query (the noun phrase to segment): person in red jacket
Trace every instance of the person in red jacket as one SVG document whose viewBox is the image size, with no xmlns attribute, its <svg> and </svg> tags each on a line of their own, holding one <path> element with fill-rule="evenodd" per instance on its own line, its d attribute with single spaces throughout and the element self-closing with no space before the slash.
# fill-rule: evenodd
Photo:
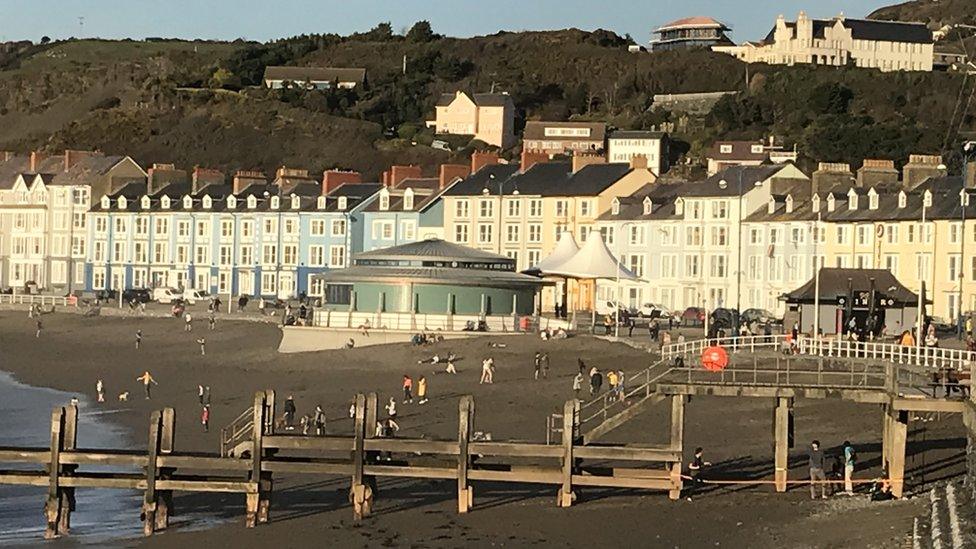
<svg viewBox="0 0 976 549">
<path fill-rule="evenodd" d="M 403 403 L 413 403 L 412 392 L 412 388 L 413 382 L 409 375 L 405 374 L 404 373 L 402 385 L 404 397 Z"/>
</svg>

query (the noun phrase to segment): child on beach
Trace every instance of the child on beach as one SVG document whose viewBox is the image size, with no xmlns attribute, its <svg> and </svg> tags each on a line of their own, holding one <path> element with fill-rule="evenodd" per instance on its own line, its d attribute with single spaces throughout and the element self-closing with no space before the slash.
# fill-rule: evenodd
<svg viewBox="0 0 976 549">
<path fill-rule="evenodd" d="M 203 407 L 201 415 L 201 421 L 204 431 L 205 432 L 209 432 L 210 408 L 209 404 Z"/>
<path fill-rule="evenodd" d="M 102 379 L 98 379 L 96 383 L 97 402 L 104 402 L 104 385 Z"/>
<path fill-rule="evenodd" d="M 205 355 L 205 348 L 206 342 L 205 338 L 199 338 L 196 340 L 200 347 L 200 351 L 201 355 Z"/>
<path fill-rule="evenodd" d="M 428 401 L 427 396 L 427 381 L 424 376 L 420 376 L 418 380 L 418 390 L 417 392 L 419 400 L 419 404 L 424 404 Z"/>
<path fill-rule="evenodd" d="M 144 385 L 145 397 L 147 400 L 151 399 L 151 385 L 154 384 L 158 385 L 154 378 L 153 378 L 148 370 L 146 370 L 143 375 L 136 378 L 137 381 L 142 381 Z"/>
<path fill-rule="evenodd" d="M 213 313 L 211 313 L 208 319 L 208 323 L 209 329 L 210 331 L 214 331 L 216 327 L 216 321 L 215 317 Z"/>
<path fill-rule="evenodd" d="M 189 332 L 193 331 L 192 330 L 192 315 L 188 312 L 186 312 L 184 316 L 185 325 L 184 326 L 184 331 Z"/>
<path fill-rule="evenodd" d="M 412 390 L 412 378 L 408 375 L 404 374 L 402 384 L 404 398 L 403 403 L 413 403 Z"/>
<path fill-rule="evenodd" d="M 36 332 L 35 337 L 39 339 L 42 329 L 42 324 L 41 320 L 37 320 L 36 323 Z"/>
<path fill-rule="evenodd" d="M 493 379 L 494 363 L 493 358 L 489 357 L 483 360 L 482 375 L 479 384 L 493 384 Z"/>
<path fill-rule="evenodd" d="M 137 330 L 135 338 L 135 348 L 138 349 L 141 347 L 141 343 L 143 338 L 143 333 L 141 329 Z"/>
</svg>

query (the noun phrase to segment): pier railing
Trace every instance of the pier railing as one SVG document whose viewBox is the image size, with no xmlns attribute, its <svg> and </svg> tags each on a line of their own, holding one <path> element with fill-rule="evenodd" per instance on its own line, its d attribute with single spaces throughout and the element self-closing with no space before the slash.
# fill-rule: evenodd
<svg viewBox="0 0 976 549">
<path fill-rule="evenodd" d="M 54 307 L 56 306 L 65 307 L 69 305 L 69 298 L 64 296 L 29 294 L 0 294 L 0 305 L 27 305 L 36 304 L 42 307 Z"/>
</svg>

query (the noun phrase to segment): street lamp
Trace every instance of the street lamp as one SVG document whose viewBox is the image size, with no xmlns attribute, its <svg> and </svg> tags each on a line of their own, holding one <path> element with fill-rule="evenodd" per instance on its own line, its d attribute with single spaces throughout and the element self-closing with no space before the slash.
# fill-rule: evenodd
<svg viewBox="0 0 976 549">
<path fill-rule="evenodd" d="M 498 224 L 499 234 L 497 248 L 498 253 L 501 254 L 503 221 L 503 190 L 504 180 L 497 180 L 497 188 L 499 204 Z M 490 186 L 496 183 L 496 177 L 493 173 L 488 175 L 488 180 L 482 190 L 483 196 L 489 196 L 491 192 Z M 511 193 L 514 196 L 518 196 L 519 192 L 516 186 Z"/>
<path fill-rule="evenodd" d="M 965 252 L 966 230 L 966 210 L 969 205 L 969 196 L 967 188 L 969 164 L 972 158 L 976 157 L 976 142 L 968 141 L 963 145 L 963 159 L 962 182 L 960 194 L 961 225 L 960 234 L 959 286 L 958 291 L 957 316 L 957 330 L 959 338 L 962 339 L 963 327 L 963 311 L 965 272 Z M 940 164 L 939 168 L 945 171 L 945 166 Z"/>
</svg>

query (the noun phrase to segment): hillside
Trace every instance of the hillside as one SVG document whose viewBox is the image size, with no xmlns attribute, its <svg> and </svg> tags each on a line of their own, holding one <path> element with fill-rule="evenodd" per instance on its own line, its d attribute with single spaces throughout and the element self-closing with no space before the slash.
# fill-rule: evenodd
<svg viewBox="0 0 976 549">
<path fill-rule="evenodd" d="M 937 29 L 945 25 L 958 24 L 976 25 L 976 12 L 972 0 L 914 0 L 903 3 L 878 9 L 868 16 L 872 19 L 925 22 L 930 28 Z"/>
<path fill-rule="evenodd" d="M 245 42 L 129 41 L 76 40 L 41 45 L 17 44 L 0 57 L 0 149 L 98 148 L 110 153 L 128 153 L 144 163 L 164 162 L 225 168 L 258 168 L 270 171 L 283 164 L 317 171 L 332 167 L 359 169 L 372 178 L 393 162 L 421 164 L 430 175 L 438 163 L 465 158 L 475 143 L 452 154 L 427 147 L 433 137 L 424 126 L 440 93 L 457 90 L 510 92 L 519 110 L 519 126 L 527 119 L 595 119 L 626 129 L 670 128 L 678 143 L 675 149 L 696 156 L 717 137 L 756 138 L 774 133 L 800 145 L 807 167 L 817 160 L 858 162 L 865 157 L 906 158 L 911 152 L 936 153 L 958 140 L 957 132 L 976 130 L 960 74 L 883 74 L 873 71 L 803 67 L 746 66 L 729 56 L 706 52 L 628 53 L 629 40 L 607 31 L 506 32 L 466 39 L 439 37 L 422 21 L 402 37 L 383 24 L 368 32 L 345 37 L 333 35 L 301 36 L 263 44 Z M 354 66 L 367 68 L 368 87 L 354 91 L 265 90 L 258 85 L 268 64 Z M 741 95 L 722 100 L 708 117 L 692 118 L 653 106 L 653 94 L 737 90 Z"/>
</svg>

